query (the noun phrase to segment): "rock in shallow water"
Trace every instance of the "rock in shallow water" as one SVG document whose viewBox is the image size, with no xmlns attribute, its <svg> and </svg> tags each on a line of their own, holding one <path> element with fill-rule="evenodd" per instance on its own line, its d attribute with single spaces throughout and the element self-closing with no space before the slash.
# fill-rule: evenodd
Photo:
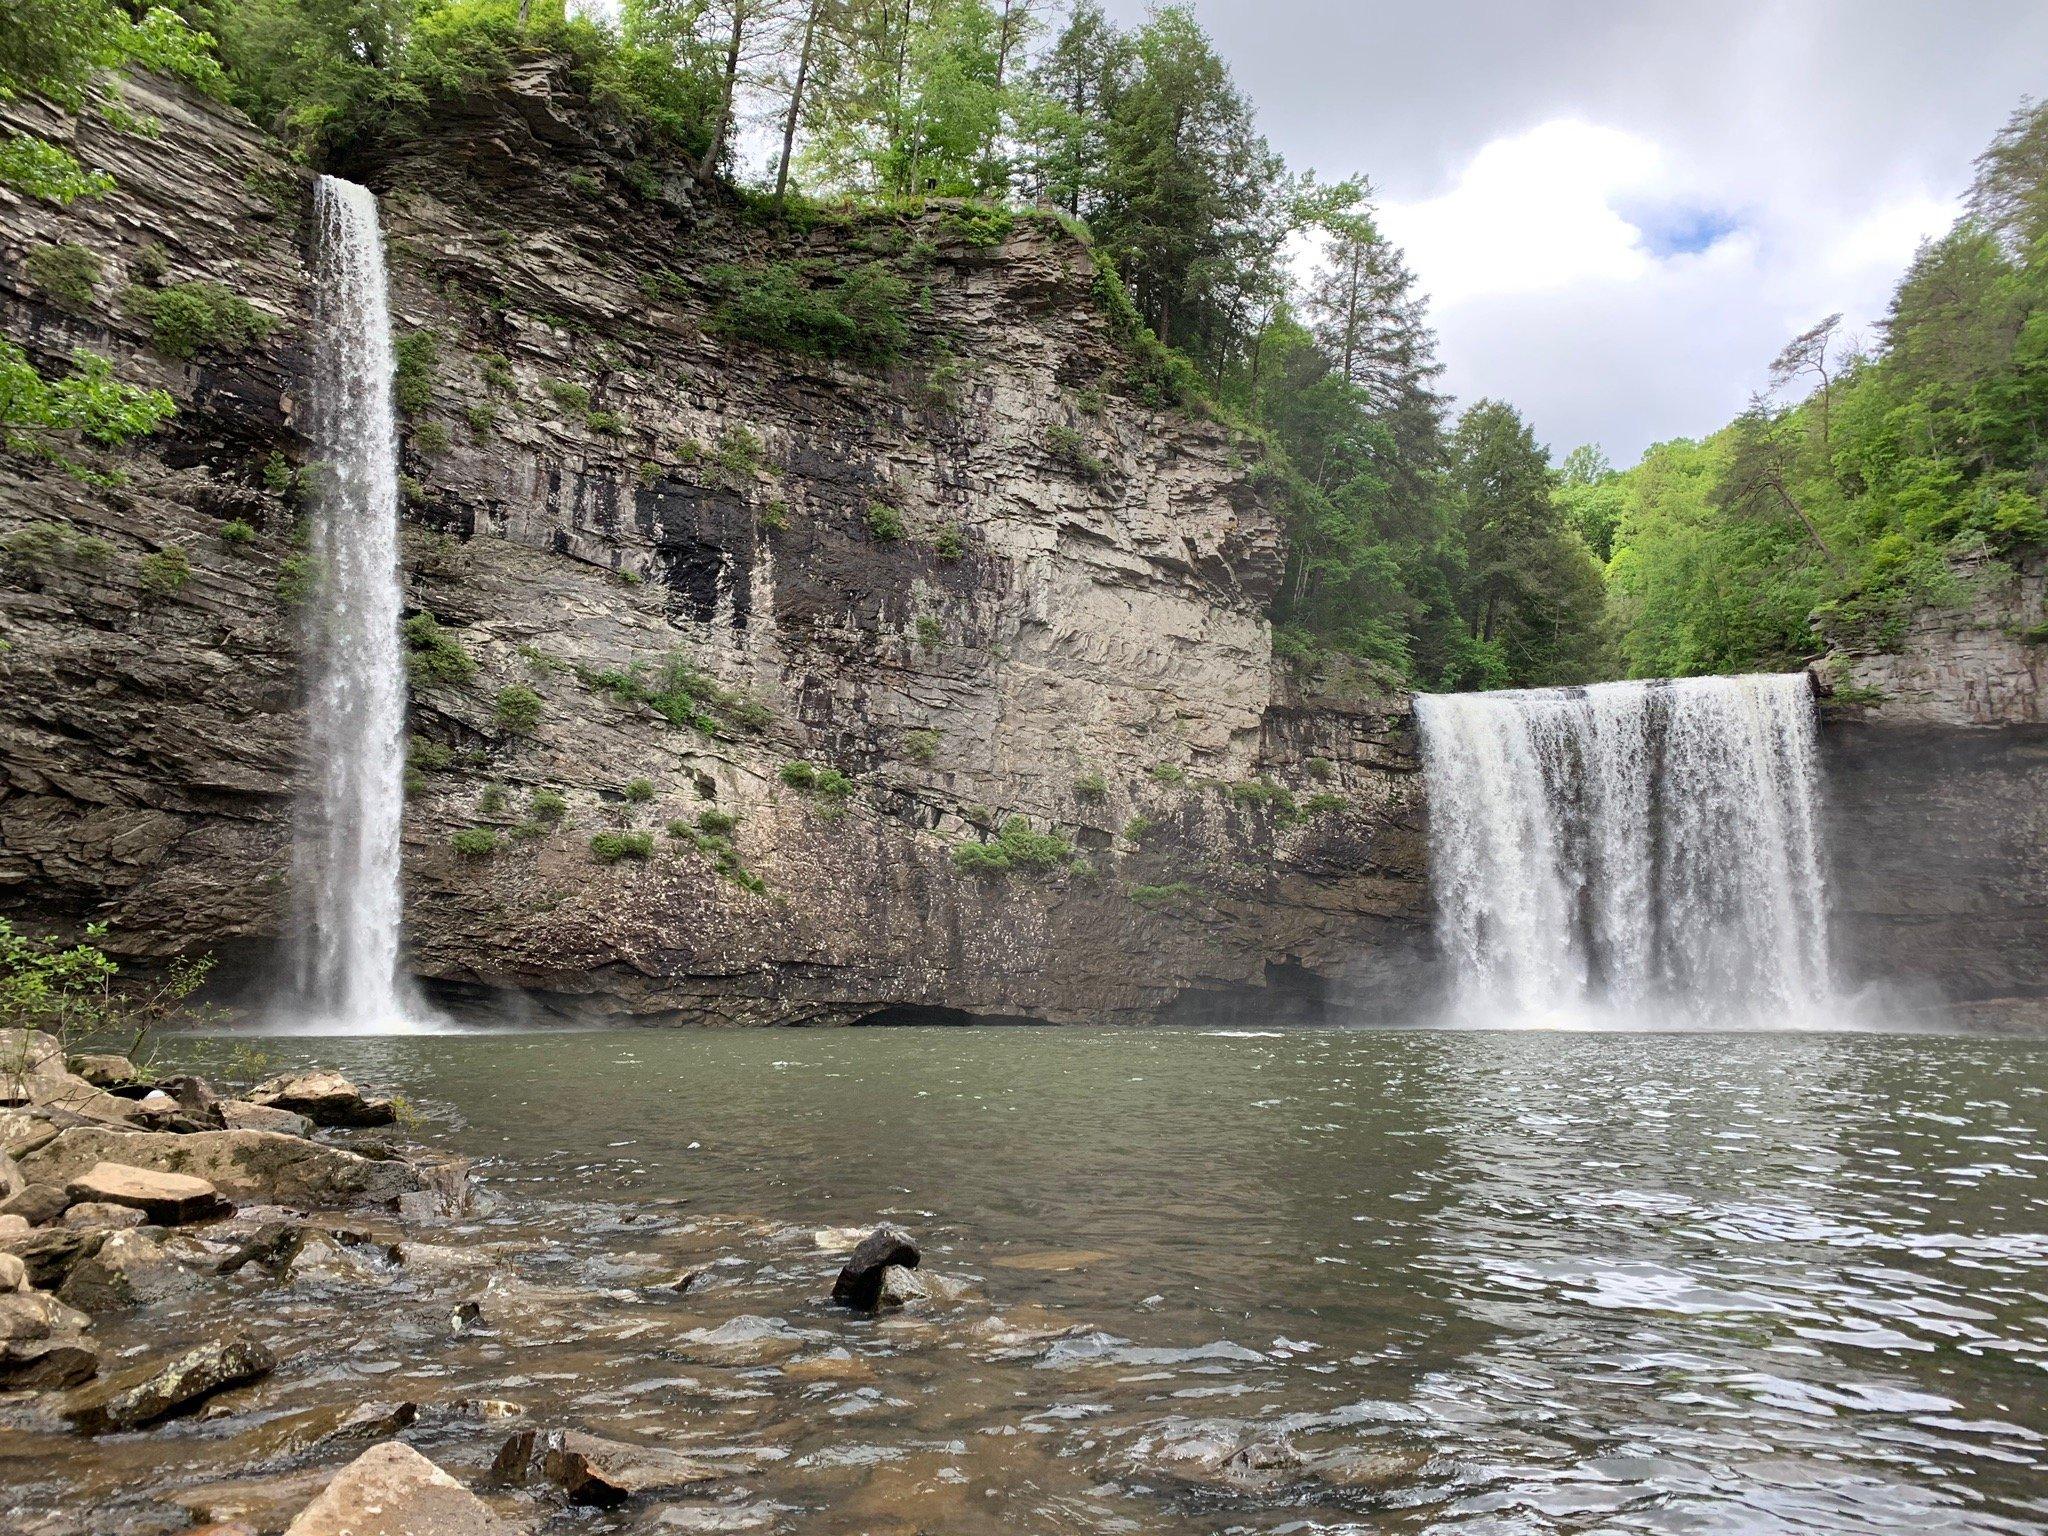
<svg viewBox="0 0 2048 1536">
<path fill-rule="evenodd" d="M 258 1106 L 295 1112 L 320 1126 L 345 1127 L 365 1127 L 393 1124 L 397 1117 L 393 1101 L 366 1097 L 352 1082 L 331 1069 L 282 1074 L 269 1080 L 250 1092 L 249 1100 Z"/>
<path fill-rule="evenodd" d="M 157 1238 L 138 1230 L 122 1230 L 107 1235 L 96 1253 L 74 1265 L 59 1291 L 61 1300 L 90 1313 L 144 1305 L 184 1297 L 199 1288 L 195 1276 L 166 1252 Z"/>
<path fill-rule="evenodd" d="M 524 1484 L 537 1474 L 560 1487 L 572 1503 L 597 1507 L 614 1507 L 632 1497 L 670 1493 L 716 1481 L 724 1475 L 720 1469 L 668 1448 L 612 1440 L 572 1430 L 520 1430 L 507 1439 L 493 1465 L 494 1474 L 511 1483 Z"/>
<path fill-rule="evenodd" d="M 119 1132 L 93 1127 L 71 1127 L 23 1158 L 23 1171 L 33 1179 L 55 1183 L 68 1182 L 101 1161 L 187 1174 L 209 1181 L 222 1196 L 234 1200 L 262 1200 L 311 1207 L 394 1201 L 403 1193 L 422 1187 L 422 1178 L 404 1161 L 365 1158 L 346 1150 L 287 1135 L 261 1131 L 206 1131 L 193 1133 Z"/>
<path fill-rule="evenodd" d="M 233 1335 L 200 1346 L 168 1361 L 148 1362 L 78 1394 L 61 1409 L 64 1417 L 87 1433 L 138 1428 L 190 1408 L 221 1390 L 259 1379 L 274 1370 L 277 1360 L 269 1349 L 244 1335 Z"/>
<path fill-rule="evenodd" d="M 885 1269 L 891 1265 L 914 1269 L 921 1261 L 921 1252 L 916 1241 L 907 1231 L 890 1223 L 877 1227 L 857 1246 L 836 1278 L 831 1299 L 836 1303 L 863 1312 L 873 1312 L 880 1303 Z"/>
<path fill-rule="evenodd" d="M 74 1200 L 132 1207 L 162 1226 L 229 1215 L 232 1209 L 208 1180 L 191 1175 L 141 1168 L 114 1162 L 101 1162 L 67 1182 L 66 1191 Z"/>
<path fill-rule="evenodd" d="M 399 1441 L 389 1441 L 373 1447 L 337 1474 L 322 1493 L 291 1522 L 285 1536 L 511 1536 L 514 1529 L 441 1467 Z"/>
<path fill-rule="evenodd" d="M 0 1342 L 0 1390 L 42 1391 L 68 1389 L 90 1381 L 99 1369 L 100 1359 L 97 1349 L 82 1339 L 49 1339 L 45 1340 Z"/>
</svg>

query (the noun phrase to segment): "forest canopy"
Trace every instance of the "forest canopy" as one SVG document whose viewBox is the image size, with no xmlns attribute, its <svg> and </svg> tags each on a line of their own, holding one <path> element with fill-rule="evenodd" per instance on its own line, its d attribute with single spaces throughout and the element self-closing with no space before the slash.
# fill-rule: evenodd
<svg viewBox="0 0 2048 1536">
<path fill-rule="evenodd" d="M 1376 220 L 1370 181 L 1289 167 L 1260 134 L 1253 108 L 1188 7 L 1169 4 L 1128 28 L 1082 0 L 626 0 L 615 22 L 564 13 L 562 0 L 198 0 L 134 10 L 110 0 L 25 0 L 0 37 L 0 93 L 37 92 L 69 110 L 118 111 L 117 70 L 132 63 L 170 70 L 243 109 L 316 165 L 367 131 L 403 132 L 435 103 L 504 78 L 522 56 L 560 56 L 595 102 L 631 121 L 704 182 L 729 186 L 764 217 L 800 217 L 820 203 L 891 208 L 939 197 L 1057 212 L 1095 252 L 1101 301 L 1134 362 L 1128 378 L 1150 403 L 1203 411 L 1232 423 L 1288 531 L 1288 566 L 1273 612 L 1280 654 L 1307 667 L 1341 653 L 1389 683 L 1457 690 L 1794 665 L 1820 650 L 1825 625 L 1888 624 L 1910 604 L 1954 597 L 1957 556 L 2009 559 L 2044 542 L 2044 176 L 2048 139 L 2042 109 L 2024 108 L 1982 158 L 1967 217 L 1918 256 L 1876 341 L 1858 346 L 1827 319 L 1787 345 L 1749 412 L 1705 441 L 1663 443 L 1623 473 L 1588 446 L 1556 464 L 1512 404 L 1482 399 L 1457 412 L 1443 393 L 1424 292 Z M 95 195 L 101 173 L 19 135 L 0 141 L 0 182 L 58 201 Z"/>
</svg>

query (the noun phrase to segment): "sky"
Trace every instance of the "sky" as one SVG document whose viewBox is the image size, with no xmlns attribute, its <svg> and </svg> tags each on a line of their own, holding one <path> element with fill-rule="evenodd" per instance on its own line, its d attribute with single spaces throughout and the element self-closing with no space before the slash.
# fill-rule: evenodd
<svg viewBox="0 0 2048 1536">
<path fill-rule="evenodd" d="M 1951 224 L 1976 155 L 2026 94 L 2048 95 L 2048 5 L 2039 0 L 1606 0 L 1371 0 L 1195 0 L 1193 8 L 1258 110 L 1261 129 L 1293 166 L 1371 178 L 1384 231 L 1404 247 L 1429 299 L 1449 391 L 1465 402 L 1487 395 L 1516 403 L 1556 454 L 1593 441 L 1624 467 L 1654 441 L 1709 433 L 1741 410 L 1783 342 L 1833 311 L 1867 334 L 1920 241 Z M 1106 0 L 1105 9 L 1124 23 L 1142 19 L 1145 0 Z"/>
</svg>

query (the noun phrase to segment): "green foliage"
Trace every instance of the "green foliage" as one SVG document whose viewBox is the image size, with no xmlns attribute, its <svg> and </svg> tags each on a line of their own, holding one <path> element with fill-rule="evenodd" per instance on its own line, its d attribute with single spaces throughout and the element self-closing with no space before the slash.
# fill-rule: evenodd
<svg viewBox="0 0 2048 1536">
<path fill-rule="evenodd" d="M 712 808 L 708 808 L 699 812 L 695 822 L 698 829 L 706 834 L 719 835 L 730 835 L 737 827 L 740 819 L 737 815 Z"/>
<path fill-rule="evenodd" d="M 762 529 L 771 533 L 780 533 L 786 531 L 789 525 L 788 504 L 785 499 L 777 499 L 758 509 L 757 517 L 758 523 Z"/>
<path fill-rule="evenodd" d="M 1288 789 L 1268 779 L 1235 782 L 1229 785 L 1227 793 L 1233 803 L 1240 806 L 1274 809 L 1284 815 L 1292 814 L 1296 809 L 1295 797 Z"/>
<path fill-rule="evenodd" d="M 1046 429 L 1046 447 L 1055 459 L 1067 465 L 1083 478 L 1098 483 L 1111 474 L 1109 464 L 1088 451 L 1085 434 L 1060 424 L 1054 424 Z"/>
<path fill-rule="evenodd" d="M 117 183 L 107 172 L 85 168 L 71 152 L 31 134 L 0 138 L 0 185 L 60 206 L 108 193 Z"/>
<path fill-rule="evenodd" d="M 528 735 L 538 726 L 542 713 L 543 701 L 538 693 L 527 685 L 514 683 L 501 688 L 496 696 L 493 713 L 495 721 L 501 728 L 514 735 Z"/>
<path fill-rule="evenodd" d="M 165 600 L 180 592 L 189 580 L 191 574 L 189 560 L 185 552 L 177 546 L 167 546 L 143 558 L 139 568 L 139 590 L 146 599 Z"/>
<path fill-rule="evenodd" d="M 30 280 L 57 307 L 79 315 L 89 311 L 103 270 L 103 262 L 95 252 L 78 243 L 40 243 L 30 249 L 25 264 Z"/>
<path fill-rule="evenodd" d="M 460 829 L 451 838 L 451 846 L 454 852 L 466 858 L 486 858 L 498 852 L 501 846 L 499 833 L 495 829 L 479 827 Z"/>
<path fill-rule="evenodd" d="M 465 420 L 474 436 L 483 437 L 492 435 L 497 429 L 498 415 L 495 407 L 487 403 L 480 403 L 467 406 L 464 411 Z"/>
<path fill-rule="evenodd" d="M 1343 795 L 1328 791 L 1322 791 L 1314 794 L 1302 803 L 1301 809 L 1307 816 L 1317 816 L 1329 813 L 1344 811 L 1350 808 L 1350 801 Z"/>
<path fill-rule="evenodd" d="M 994 841 L 956 844 L 951 851 L 951 860 L 955 868 L 968 873 L 992 875 L 1022 871 L 1047 872 L 1069 864 L 1076 856 L 1072 842 L 1056 835 L 1035 832 L 1022 816 L 1007 818 Z"/>
<path fill-rule="evenodd" d="M 223 522 L 217 531 L 220 538 L 228 546 L 238 548 L 245 547 L 254 541 L 258 533 L 253 525 L 240 518 L 234 518 Z"/>
<path fill-rule="evenodd" d="M 1149 776 L 1157 783 L 1169 786 L 1182 786 L 1188 782 L 1188 773 L 1182 766 L 1169 763 L 1162 763 L 1153 766 L 1149 771 Z"/>
<path fill-rule="evenodd" d="M 613 831 L 608 830 L 594 834 L 589 845 L 593 857 L 602 863 L 611 864 L 625 859 L 644 860 L 651 855 L 653 847 L 652 833 Z"/>
<path fill-rule="evenodd" d="M 941 228 L 950 236 L 976 248 L 991 248 L 1001 246 L 1009 239 L 1015 224 L 1015 216 L 1010 210 L 999 205 L 971 205 L 949 211 L 941 220 Z"/>
<path fill-rule="evenodd" d="M 782 783 L 803 793 L 816 795 L 829 800 L 843 800 L 851 794 L 853 786 L 851 780 L 834 768 L 820 768 L 804 760 L 794 760 L 783 765 L 778 774 Z"/>
<path fill-rule="evenodd" d="M 1167 884 L 1142 884 L 1129 887 L 1126 897 L 1135 904 L 1148 908 L 1181 907 L 1200 902 L 1203 893 L 1195 886 L 1185 881 L 1175 881 Z"/>
<path fill-rule="evenodd" d="M 962 531 L 956 526 L 950 525 L 940 530 L 933 542 L 933 551 L 937 558 L 950 563 L 961 559 L 965 552 L 965 540 Z"/>
<path fill-rule="evenodd" d="M 175 413 L 175 405 L 168 392 L 129 385 L 114 379 L 109 360 L 81 349 L 72 354 L 72 371 L 53 382 L 43 378 L 16 344 L 0 338 L 0 442 L 11 450 L 53 459 L 78 473 L 84 470 L 56 447 L 57 442 L 75 437 L 100 447 L 114 447 L 152 433 Z"/>
<path fill-rule="evenodd" d="M 288 608 L 297 607 L 311 595 L 319 576 L 317 564 L 312 557 L 303 553 L 293 552 L 281 560 L 274 590 L 280 604 Z"/>
<path fill-rule="evenodd" d="M 507 811 L 509 802 L 507 793 L 503 786 L 494 784 L 488 786 L 479 794 L 478 809 L 481 814 L 490 815 L 502 815 Z"/>
<path fill-rule="evenodd" d="M 735 339 L 810 355 L 880 365 L 901 353 L 909 335 L 902 315 L 911 300 L 908 286 L 887 264 L 871 263 L 844 270 L 824 262 L 780 262 L 750 267 L 723 265 L 709 268 L 705 276 L 718 296 L 710 322 L 711 329 Z"/>
<path fill-rule="evenodd" d="M 534 790 L 529 801 L 528 813 L 533 821 L 547 825 L 559 824 L 564 818 L 567 810 L 567 800 L 559 793 L 547 787 Z"/>
<path fill-rule="evenodd" d="M 586 414 L 590 408 L 590 393 L 587 387 L 570 381 L 550 380 L 543 386 L 548 396 L 569 411 L 579 414 Z"/>
<path fill-rule="evenodd" d="M 655 797 L 655 787 L 650 779 L 641 777 L 629 781 L 623 791 L 624 798 L 631 803 L 644 803 L 652 801 Z"/>
<path fill-rule="evenodd" d="M 419 735 L 413 735 L 408 742 L 407 763 L 424 773 L 443 772 L 451 770 L 455 763 L 455 751 L 444 743 Z"/>
<path fill-rule="evenodd" d="M 903 739 L 904 754 L 907 760 L 922 765 L 931 763 L 935 757 L 940 741 L 940 734 L 935 730 L 920 728 L 906 732 Z"/>
<path fill-rule="evenodd" d="M 1303 768 L 1308 777 L 1319 782 L 1327 782 L 1334 777 L 1334 765 L 1329 758 L 1318 756 L 1311 756 L 1303 763 Z"/>
<path fill-rule="evenodd" d="M 443 452 L 450 446 L 450 436 L 445 426 L 439 422 L 431 421 L 418 424 L 412 429 L 410 439 L 412 447 L 421 453 L 431 455 Z"/>
<path fill-rule="evenodd" d="M 444 629 L 432 613 L 423 611 L 404 621 L 400 631 L 406 647 L 405 660 L 408 674 L 415 685 L 432 684 L 460 686 L 472 680 L 477 670 L 477 663 L 467 649 Z"/>
<path fill-rule="evenodd" d="M 1097 803 L 1106 797 L 1107 785 L 1104 775 L 1097 770 L 1079 776 L 1074 783 L 1074 791 L 1080 799 Z"/>
<path fill-rule="evenodd" d="M 103 567 L 113 558 L 113 546 L 103 538 L 79 535 L 68 525 L 50 522 L 37 522 L 12 530 L 0 540 L 0 553 L 10 568 L 23 571 L 38 571 L 58 563 L 71 563 L 90 568 Z"/>
<path fill-rule="evenodd" d="M 937 648 L 943 637 L 943 625 L 935 615 L 921 614 L 916 619 L 915 627 L 919 642 L 923 649 L 930 651 Z"/>
<path fill-rule="evenodd" d="M 875 540 L 886 543 L 899 541 L 905 536 L 906 528 L 901 511 L 887 501 L 870 498 L 864 509 L 863 522 Z"/>
<path fill-rule="evenodd" d="M 393 397 L 398 410 L 409 415 L 424 411 L 433 403 L 439 368 L 440 335 L 433 328 L 421 328 L 397 337 L 392 344 L 395 366 L 393 376 Z M 441 446 L 447 445 L 444 432 Z"/>
<path fill-rule="evenodd" d="M 721 432 L 713 460 L 721 471 L 741 482 L 751 480 L 760 469 L 763 461 L 763 444 L 758 434 L 744 426 L 733 426 Z"/>
<path fill-rule="evenodd" d="M 8 919 L 0 919 L 0 1023 L 10 1028 L 46 1032 L 62 1042 L 82 1037 L 126 1036 L 131 1042 L 124 1053 L 140 1060 L 150 1031 L 187 1007 L 190 998 L 202 987 L 213 965 L 210 957 L 173 961 L 153 983 L 132 986 L 121 982 L 121 966 L 101 947 L 109 931 L 104 923 L 87 924 L 78 942 L 22 934 Z M 25 1059 L 0 1060 L 0 1084 L 15 1098 L 29 1065 Z"/>
<path fill-rule="evenodd" d="M 625 669 L 578 670 L 579 681 L 625 705 L 646 705 L 674 727 L 694 729 L 706 735 L 721 735 L 727 727 L 753 733 L 764 730 L 774 717 L 766 705 L 742 691 L 727 689 L 680 654 L 669 658 L 650 678 L 645 667 L 637 663 Z"/>
<path fill-rule="evenodd" d="M 190 361 L 206 350 L 226 354 L 243 352 L 261 343 L 271 333 L 276 321 L 219 283 L 204 280 L 173 284 L 159 289 L 131 286 L 123 292 L 123 304 L 129 313 L 150 327 L 152 348 L 169 358 Z"/>
</svg>

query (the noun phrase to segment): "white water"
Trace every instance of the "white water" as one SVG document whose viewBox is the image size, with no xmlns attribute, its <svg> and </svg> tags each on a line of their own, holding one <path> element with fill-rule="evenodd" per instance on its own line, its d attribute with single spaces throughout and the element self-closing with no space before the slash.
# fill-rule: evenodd
<svg viewBox="0 0 2048 1536">
<path fill-rule="evenodd" d="M 1451 1014 L 1465 1024 L 1562 1027 L 1611 1021 L 1651 1027 L 1813 1026 L 1828 1022 L 1836 999 L 1829 970 L 1813 700 L 1802 673 L 1427 697 L 1417 699 L 1428 799 L 1438 944 L 1452 972 Z"/>
<path fill-rule="evenodd" d="M 406 692 L 399 633 L 397 438 L 392 393 L 393 354 L 377 203 L 367 188 L 323 175 L 316 185 L 315 373 L 311 395 L 312 428 L 324 468 L 319 478 L 313 551 L 320 579 L 307 606 L 308 710 L 307 761 L 294 854 L 294 884 L 298 918 L 295 998 L 289 1023 L 302 1028 L 368 1033 L 422 1027 L 423 1013 L 399 975 L 400 865 Z"/>
</svg>

